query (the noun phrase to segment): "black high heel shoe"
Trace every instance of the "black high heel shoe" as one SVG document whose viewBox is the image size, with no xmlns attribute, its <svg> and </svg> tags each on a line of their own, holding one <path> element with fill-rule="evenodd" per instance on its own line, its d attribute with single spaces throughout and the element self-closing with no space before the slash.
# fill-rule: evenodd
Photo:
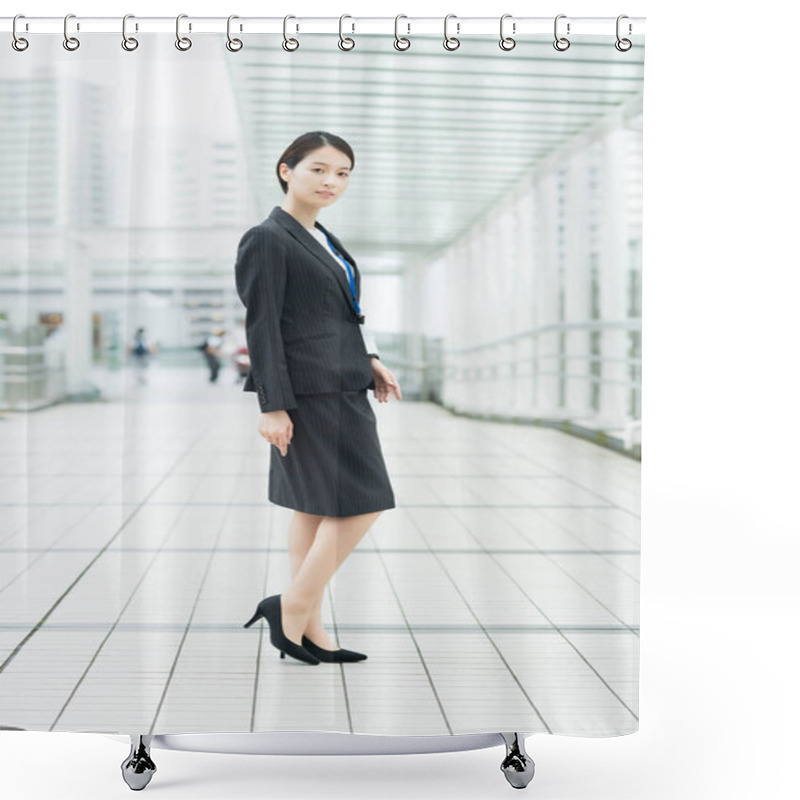
<svg viewBox="0 0 800 800">
<path fill-rule="evenodd" d="M 359 652 L 340 648 L 336 650 L 328 650 L 320 647 L 312 642 L 305 634 L 302 638 L 302 644 L 306 649 L 310 653 L 321 661 L 333 663 L 348 662 L 354 662 L 366 659 L 367 655 Z"/>
<path fill-rule="evenodd" d="M 270 628 L 270 643 L 282 652 L 280 658 L 284 658 L 286 653 L 299 660 L 314 665 L 321 661 L 313 655 L 301 645 L 295 643 L 286 637 L 282 628 L 280 594 L 264 598 L 258 605 L 254 615 L 243 627 L 248 628 L 261 617 L 264 617 Z"/>
</svg>

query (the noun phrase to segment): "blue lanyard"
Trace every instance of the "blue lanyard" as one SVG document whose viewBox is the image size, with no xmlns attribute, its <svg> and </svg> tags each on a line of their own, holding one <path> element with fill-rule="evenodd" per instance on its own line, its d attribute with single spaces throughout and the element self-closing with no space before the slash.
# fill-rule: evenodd
<svg viewBox="0 0 800 800">
<path fill-rule="evenodd" d="M 343 258 L 334 247 L 326 233 L 323 230 L 323 232 L 331 250 L 342 262 L 346 269 L 349 279 L 351 295 L 355 304 L 358 315 L 361 315 L 360 307 L 356 297 L 355 285 L 353 273 L 349 264 L 346 259 Z"/>
</svg>

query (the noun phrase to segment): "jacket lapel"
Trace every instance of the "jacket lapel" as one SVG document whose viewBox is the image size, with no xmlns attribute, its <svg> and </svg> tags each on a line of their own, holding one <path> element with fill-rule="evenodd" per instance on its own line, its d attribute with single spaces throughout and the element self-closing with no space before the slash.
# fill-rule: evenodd
<svg viewBox="0 0 800 800">
<path fill-rule="evenodd" d="M 353 312 L 357 314 L 350 289 L 348 276 L 343 267 L 335 263 L 333 253 L 327 253 L 321 243 L 294 217 L 279 206 L 275 206 L 269 217 L 276 220 L 320 262 L 324 267 L 332 272 Z M 346 250 L 336 236 L 322 226 L 317 220 L 314 226 L 326 233 L 339 252 L 350 262 L 355 284 L 356 296 L 360 297 L 360 274 L 354 260 Z"/>
</svg>

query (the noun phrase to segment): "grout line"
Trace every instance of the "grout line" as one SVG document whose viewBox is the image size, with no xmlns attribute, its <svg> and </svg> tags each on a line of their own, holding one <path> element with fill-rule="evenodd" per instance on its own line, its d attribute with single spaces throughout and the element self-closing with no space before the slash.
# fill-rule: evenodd
<svg viewBox="0 0 800 800">
<path fill-rule="evenodd" d="M 461 598 L 465 606 L 472 615 L 483 634 L 495 650 L 513 679 L 548 733 L 553 732 L 532 698 L 529 694 L 504 656 L 501 650 L 489 633 L 486 627 L 482 624 L 477 615 L 448 570 L 434 550 L 428 549 L 434 557 L 445 576 L 449 579 L 455 590 Z M 417 529 L 421 537 L 427 544 L 428 540 L 417 521 L 414 519 L 413 515 L 409 515 L 411 522 Z M 547 617 L 539 610 L 543 617 Z M 456 520 L 462 525 L 462 521 Z"/>
<path fill-rule="evenodd" d="M 433 677 L 430 672 L 412 627 L 406 615 L 401 601 L 398 595 L 389 570 L 383 558 L 382 552 L 378 551 L 378 555 L 389 585 L 397 603 L 398 608 L 404 620 L 409 635 L 415 647 L 422 666 L 427 676 L 432 691 L 447 729 L 448 734 L 453 735 L 453 730 L 435 684 Z"/>
<path fill-rule="evenodd" d="M 202 595 L 202 591 L 214 562 L 214 547 L 207 560 L 206 568 L 196 592 L 196 597 L 187 621 L 183 625 L 183 633 L 174 656 L 170 670 L 162 689 L 158 704 L 149 730 L 147 735 L 153 735 L 156 723 L 164 703 L 185 642 L 192 627 L 192 620 Z M 219 541 L 225 530 L 224 521 L 230 513 L 230 508 L 223 517 L 215 542 Z"/>
<path fill-rule="evenodd" d="M 129 515 L 107 543 L 99 550 L 95 556 L 81 571 L 22 640 L 13 649 L 0 666 L 1 674 L 57 608 L 106 551 L 114 540 L 121 535 L 130 521 L 144 506 L 147 499 L 148 494 L 139 504 L 135 506 Z M 150 494 L 156 491 L 161 483 L 165 480 L 170 471 L 167 471 L 163 479 L 153 487 Z M 204 434 L 200 433 L 195 440 L 196 441 Z"/>
</svg>

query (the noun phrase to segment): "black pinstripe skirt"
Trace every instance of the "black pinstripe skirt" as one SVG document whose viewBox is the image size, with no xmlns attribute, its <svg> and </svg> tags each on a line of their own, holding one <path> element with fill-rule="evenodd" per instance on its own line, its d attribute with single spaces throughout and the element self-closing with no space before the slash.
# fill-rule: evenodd
<svg viewBox="0 0 800 800">
<path fill-rule="evenodd" d="M 395 507 L 395 499 L 383 457 L 377 431 L 375 415 L 367 395 L 367 388 L 356 391 L 296 395 L 297 408 L 287 410 L 293 424 L 293 435 L 285 457 L 275 445 L 270 445 L 269 500 L 275 504 L 311 514 L 340 517 L 367 513 Z"/>
</svg>

